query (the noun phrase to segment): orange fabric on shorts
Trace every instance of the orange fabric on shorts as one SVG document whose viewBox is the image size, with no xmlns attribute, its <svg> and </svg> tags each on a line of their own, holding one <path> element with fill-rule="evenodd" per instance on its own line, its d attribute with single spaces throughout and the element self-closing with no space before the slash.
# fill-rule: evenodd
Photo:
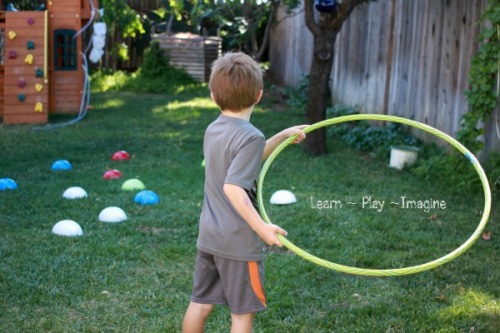
<svg viewBox="0 0 500 333">
<path fill-rule="evenodd" d="M 267 307 L 264 290 L 260 279 L 258 263 L 254 261 L 250 261 L 249 263 L 248 261 L 248 265 L 250 276 L 251 284 L 252 288 L 256 295 L 263 305 Z"/>
</svg>

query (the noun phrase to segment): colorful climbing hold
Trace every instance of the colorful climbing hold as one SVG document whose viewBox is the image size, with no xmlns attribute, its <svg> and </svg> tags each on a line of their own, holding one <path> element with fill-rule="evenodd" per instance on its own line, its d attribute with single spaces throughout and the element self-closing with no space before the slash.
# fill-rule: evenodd
<svg viewBox="0 0 500 333">
<path fill-rule="evenodd" d="M 37 102 L 35 105 L 35 107 L 34 111 L 37 112 L 43 112 L 43 104 L 41 102 Z"/>
<path fill-rule="evenodd" d="M 30 65 L 33 64 L 33 55 L 31 54 L 27 54 L 24 61 L 25 63 Z"/>
</svg>

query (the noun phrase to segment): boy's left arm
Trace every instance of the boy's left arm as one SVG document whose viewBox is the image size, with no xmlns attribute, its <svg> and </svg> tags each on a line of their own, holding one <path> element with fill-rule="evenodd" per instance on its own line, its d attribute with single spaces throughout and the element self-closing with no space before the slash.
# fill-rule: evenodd
<svg viewBox="0 0 500 333">
<path fill-rule="evenodd" d="M 302 130 L 309 125 L 300 125 L 298 126 L 294 126 L 286 129 L 278 133 L 272 137 L 267 140 L 263 153 L 262 160 L 266 160 L 269 156 L 276 148 L 278 146 L 284 141 L 293 135 L 297 135 L 297 138 L 291 143 L 297 144 L 301 142 L 305 139 L 305 134 Z"/>
<path fill-rule="evenodd" d="M 223 190 L 226 196 L 235 209 L 240 215 L 257 234 L 261 239 L 269 245 L 283 246 L 277 235 L 280 234 L 286 237 L 287 232 L 280 227 L 276 225 L 264 222 L 253 205 L 245 190 L 239 186 L 227 183 L 223 186 Z"/>
</svg>

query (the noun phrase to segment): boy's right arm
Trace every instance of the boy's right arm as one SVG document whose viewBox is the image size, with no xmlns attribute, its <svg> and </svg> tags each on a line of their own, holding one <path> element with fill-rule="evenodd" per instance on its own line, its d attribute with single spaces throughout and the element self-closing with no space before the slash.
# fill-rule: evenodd
<svg viewBox="0 0 500 333">
<path fill-rule="evenodd" d="M 262 158 L 263 161 L 267 159 L 271 153 L 275 150 L 277 146 L 290 137 L 290 136 L 297 135 L 297 138 L 291 143 L 296 144 L 302 142 L 305 138 L 305 133 L 302 131 L 309 125 L 300 125 L 298 126 L 294 126 L 286 129 L 276 134 L 267 140 L 264 150 Z"/>
<path fill-rule="evenodd" d="M 235 209 L 266 244 L 271 245 L 284 246 L 276 235 L 280 234 L 286 237 L 287 232 L 278 226 L 264 222 L 256 210 L 244 189 L 236 185 L 230 184 L 225 184 L 223 189 L 225 194 Z"/>
</svg>

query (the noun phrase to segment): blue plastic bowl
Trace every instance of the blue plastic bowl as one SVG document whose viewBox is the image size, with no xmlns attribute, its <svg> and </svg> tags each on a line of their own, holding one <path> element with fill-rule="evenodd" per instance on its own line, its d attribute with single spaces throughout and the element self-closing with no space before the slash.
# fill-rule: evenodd
<svg viewBox="0 0 500 333">
<path fill-rule="evenodd" d="M 18 188 L 16 182 L 13 180 L 9 178 L 4 178 L 0 179 L 0 190 L 13 190 Z"/>
<path fill-rule="evenodd" d="M 156 204 L 159 203 L 159 199 L 158 195 L 151 191 L 147 190 L 142 190 L 144 191 L 141 191 L 135 195 L 134 202 L 139 204 L 146 205 Z"/>
<path fill-rule="evenodd" d="M 69 161 L 65 160 L 58 160 L 54 162 L 51 167 L 52 170 L 71 170 L 72 167 Z"/>
</svg>

